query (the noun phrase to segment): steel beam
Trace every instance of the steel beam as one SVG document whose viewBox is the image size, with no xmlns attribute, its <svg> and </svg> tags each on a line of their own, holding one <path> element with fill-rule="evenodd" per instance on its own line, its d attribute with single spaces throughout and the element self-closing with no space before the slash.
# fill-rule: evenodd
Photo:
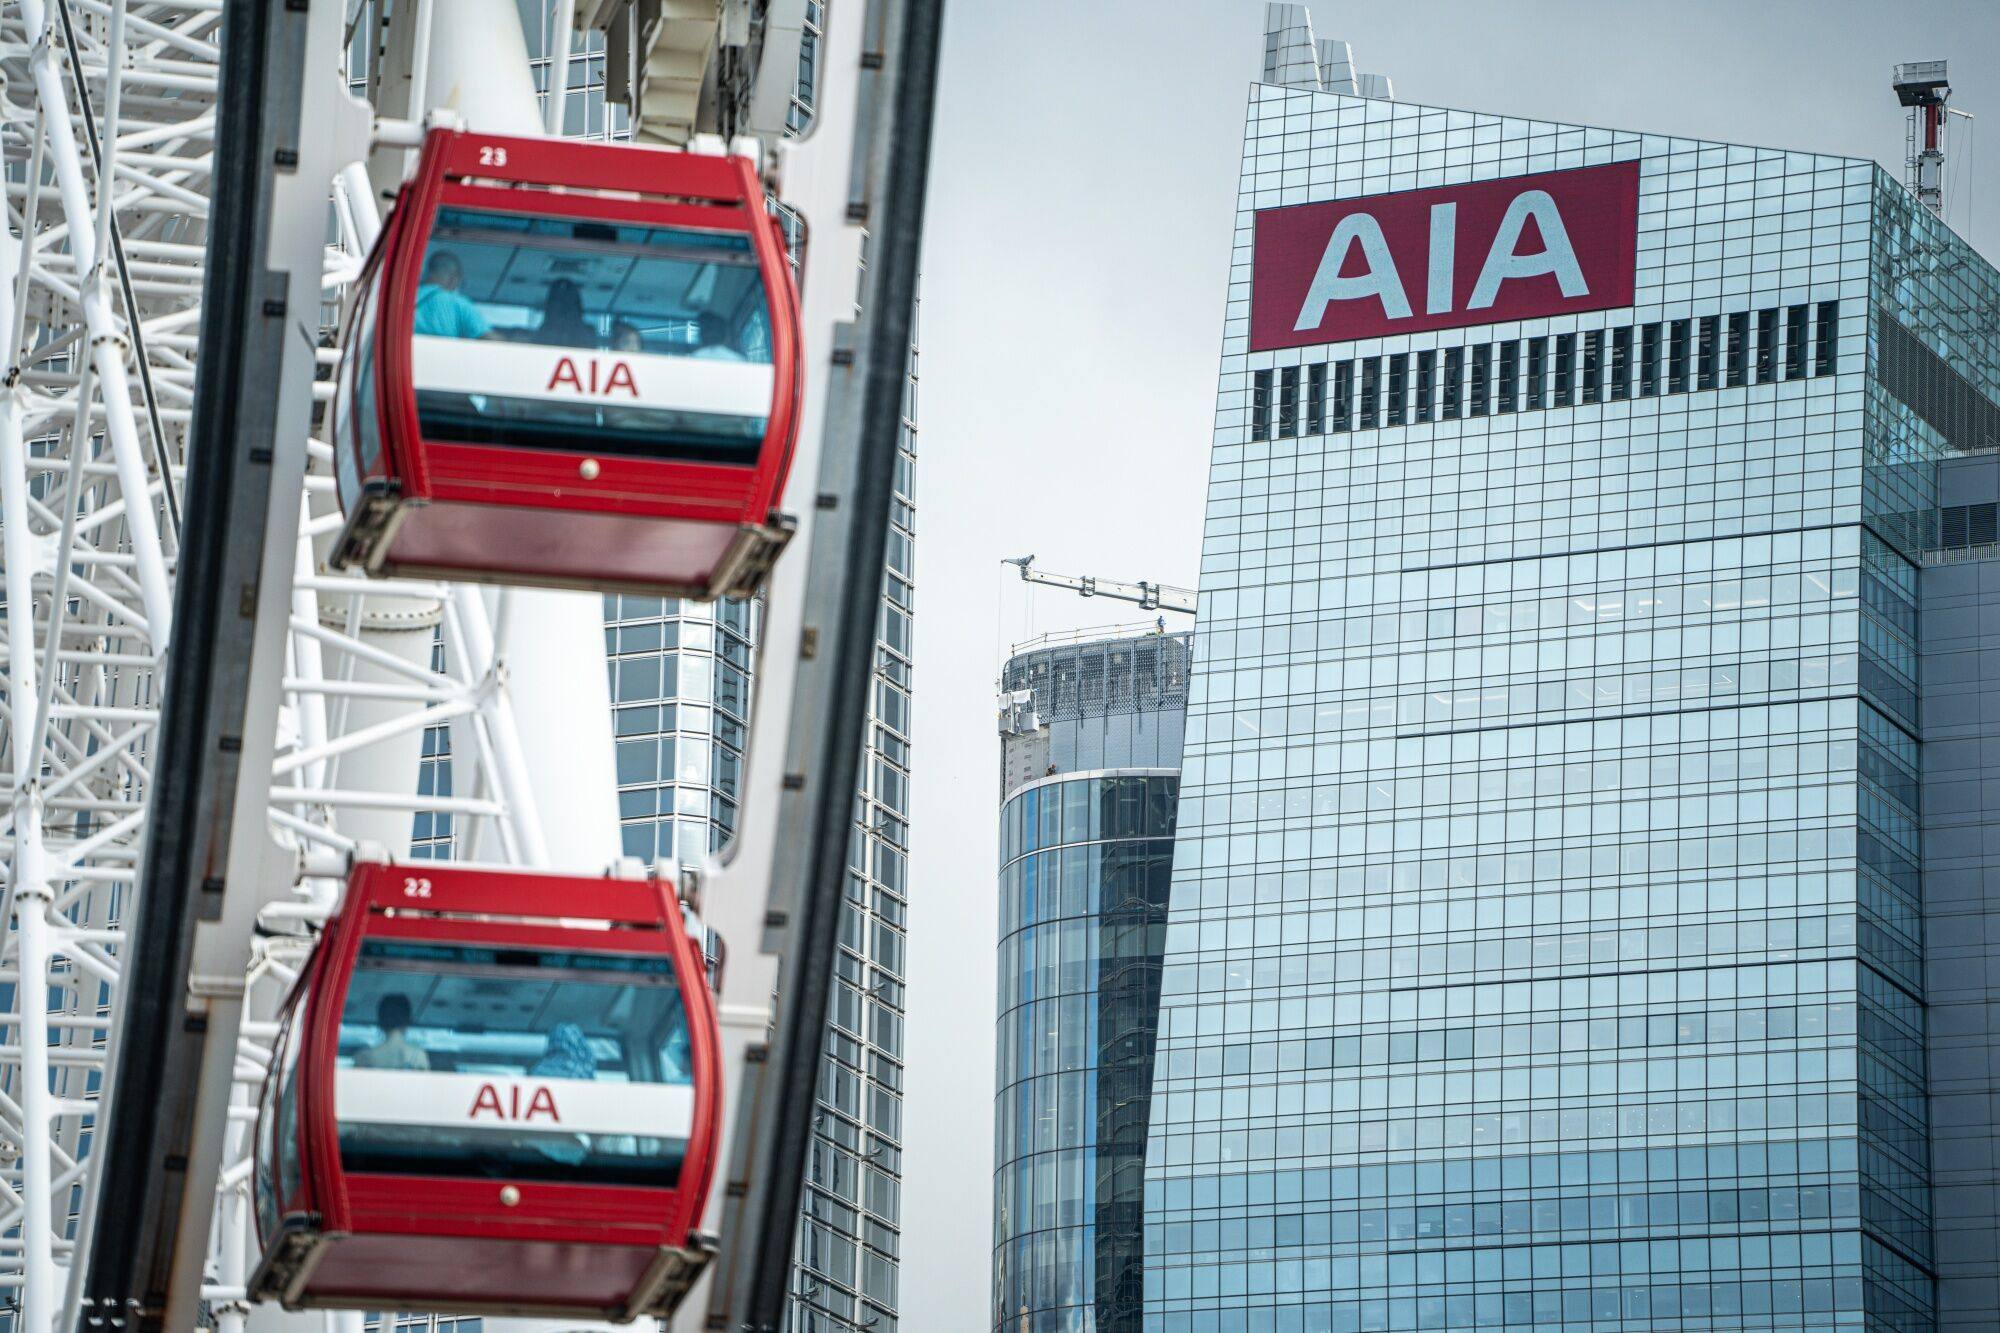
<svg viewBox="0 0 2000 1333">
<path fill-rule="evenodd" d="M 339 0 L 231 5 L 225 23 L 188 488 L 174 609 L 178 625 L 167 667 L 148 826 L 113 1036 L 108 1108 L 96 1147 L 80 1313 L 84 1328 L 184 1330 L 194 1323 L 223 1148 L 254 915 L 283 862 L 265 822 L 289 619 L 300 494 L 304 487 L 323 266 L 321 238 L 328 183 L 366 124 L 342 95 L 327 99 L 307 127 L 301 93 L 309 76 L 337 78 L 342 16 Z"/>
</svg>

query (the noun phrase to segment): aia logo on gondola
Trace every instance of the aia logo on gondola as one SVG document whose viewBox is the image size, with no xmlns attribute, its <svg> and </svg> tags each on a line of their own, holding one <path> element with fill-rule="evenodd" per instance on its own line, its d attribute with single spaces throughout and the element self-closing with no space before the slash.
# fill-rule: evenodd
<svg viewBox="0 0 2000 1333">
<path fill-rule="evenodd" d="M 1259 211 L 1256 215 L 1252 265 L 1250 349 L 1268 350 L 1629 306 L 1634 300 L 1639 164 L 1628 162 Z"/>
<path fill-rule="evenodd" d="M 468 1114 L 468 1120 L 479 1120 L 484 1114 L 504 1122 L 526 1123 L 545 1116 L 551 1123 L 562 1123 L 551 1089 L 544 1086 L 533 1089 L 524 1106 L 521 1087 L 511 1084 L 505 1097 L 497 1086 L 489 1082 L 479 1088 Z"/>
<path fill-rule="evenodd" d="M 581 369 L 574 358 L 563 356 L 557 361 L 544 392 L 567 390 L 586 395 L 608 396 L 621 391 L 637 399 L 639 394 L 629 363 L 622 360 L 612 361 L 607 372 L 596 358 L 584 358 Z"/>
</svg>

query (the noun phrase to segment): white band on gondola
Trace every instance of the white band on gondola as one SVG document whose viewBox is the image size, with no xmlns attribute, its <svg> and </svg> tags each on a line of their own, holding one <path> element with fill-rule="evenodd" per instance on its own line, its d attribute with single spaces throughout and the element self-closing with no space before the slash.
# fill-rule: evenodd
<svg viewBox="0 0 2000 1333">
<path fill-rule="evenodd" d="M 338 1069 L 335 1081 L 335 1118 L 340 1123 L 478 1128 L 686 1138 L 692 1128 L 696 1093 L 690 1084 L 631 1083 L 548 1077 L 511 1077 L 455 1072 L 349 1067 Z"/>
<path fill-rule="evenodd" d="M 766 363 L 637 352 L 570 349 L 488 339 L 474 340 L 415 334 L 412 339 L 412 372 L 418 391 L 436 391 L 609 407 L 624 406 L 764 419 L 771 407 L 775 371 Z"/>
</svg>

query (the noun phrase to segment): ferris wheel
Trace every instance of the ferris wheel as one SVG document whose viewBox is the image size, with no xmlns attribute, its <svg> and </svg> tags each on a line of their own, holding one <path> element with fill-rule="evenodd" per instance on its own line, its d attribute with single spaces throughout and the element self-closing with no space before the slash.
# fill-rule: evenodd
<svg viewBox="0 0 2000 1333">
<path fill-rule="evenodd" d="M 774 1330 L 782 1314 L 844 862 L 907 349 L 939 23 L 935 0 L 849 0 L 823 22 L 825 89 L 811 136 L 786 123 L 805 0 L 562 4 L 556 31 L 595 26 L 627 60 L 632 145 L 550 139 L 510 0 L 223 5 L 220 0 L 17 0 L 0 9 L 0 133 L 9 202 L 0 258 L 6 392 L 0 396 L 0 1004 L 0 1325 L 20 1333 L 246 1327 L 252 1306 L 639 1317 L 684 1311 Z M 607 590 L 765 599 L 741 836 L 722 860 L 641 865 L 620 857 L 598 601 Z M 420 782 L 427 737 L 448 736 L 450 787 Z M 450 848 L 412 848 L 417 814 L 456 821 Z"/>
</svg>

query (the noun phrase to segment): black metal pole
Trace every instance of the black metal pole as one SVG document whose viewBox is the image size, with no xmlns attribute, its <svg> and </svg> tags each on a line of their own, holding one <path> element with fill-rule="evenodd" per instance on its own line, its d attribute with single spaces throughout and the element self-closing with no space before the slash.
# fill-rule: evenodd
<svg viewBox="0 0 2000 1333">
<path fill-rule="evenodd" d="M 271 496 L 279 372 L 287 335 L 283 277 L 266 272 L 273 171 L 296 161 L 307 15 L 299 0 L 239 0 L 224 7 L 212 201 L 208 217 L 199 362 L 188 450 L 188 488 L 174 598 L 175 630 L 164 675 L 161 726 L 153 766 L 137 898 L 126 926 L 111 1072 L 94 1152 L 96 1203 L 77 1333 L 158 1328 L 165 1317 L 179 1220 L 185 1199 L 206 1019 L 188 1007 L 188 981 L 197 922 L 220 915 L 249 689 L 257 587 Z"/>
<path fill-rule="evenodd" d="M 785 1326 L 793 1248 L 816 1112 L 815 1103 L 853 822 L 854 784 L 865 740 L 887 538 L 908 376 L 942 24 L 942 0 L 903 0 L 895 28 L 893 104 L 880 207 L 869 215 L 869 281 L 860 320 L 866 331 L 859 350 L 860 434 L 854 453 L 848 540 L 841 558 L 846 573 L 838 610 L 840 653 L 833 664 L 825 725 L 810 772 L 816 777 L 807 836 L 812 858 L 780 984 L 774 1038 L 762 1077 L 761 1105 L 769 1117 L 761 1208 L 747 1207 L 740 1221 L 756 1234 L 728 1239 L 755 1256 L 748 1300 L 735 1313 L 739 1327 L 771 1333 Z"/>
</svg>

